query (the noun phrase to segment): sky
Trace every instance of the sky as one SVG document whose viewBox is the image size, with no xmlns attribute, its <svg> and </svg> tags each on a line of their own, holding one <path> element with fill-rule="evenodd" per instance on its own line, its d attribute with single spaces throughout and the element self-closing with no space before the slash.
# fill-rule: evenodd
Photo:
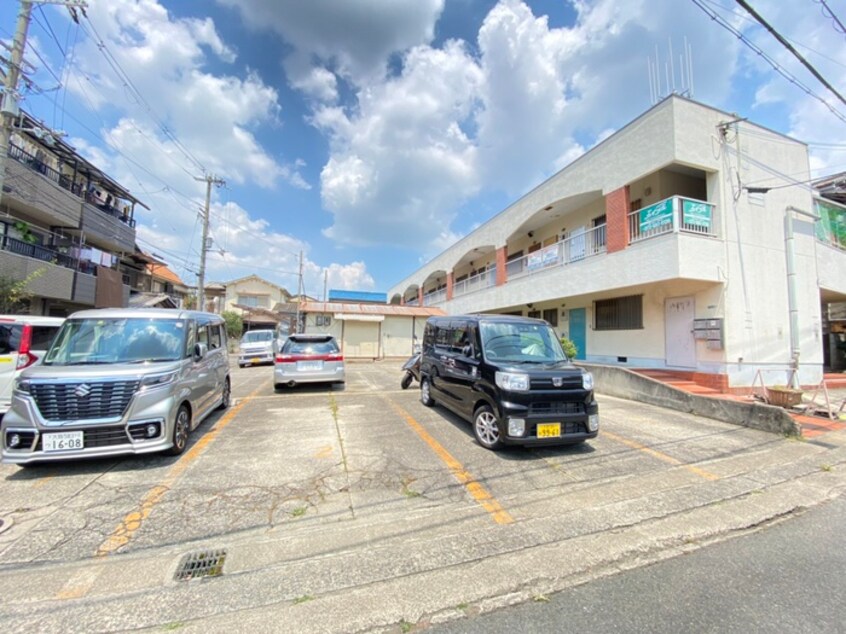
<svg viewBox="0 0 846 634">
<path fill-rule="evenodd" d="M 679 72 L 679 54 L 689 44 L 693 71 L 692 98 L 810 143 L 813 177 L 846 170 L 846 105 L 819 83 L 785 48 L 732 0 L 151 0 L 88 0 L 85 14 L 75 23 L 66 8 L 48 5 L 34 7 L 26 57 L 31 84 L 22 90 L 22 106 L 150 207 L 136 209 L 138 246 L 162 257 L 189 286 L 197 283 L 206 174 L 226 181 L 212 190 L 206 281 L 228 281 L 254 273 L 296 293 L 302 252 L 304 292 L 321 299 L 325 288 L 384 291 L 653 105 L 648 59 L 661 68 L 660 97 L 692 87 Z M 846 2 L 842 0 L 749 0 L 752 5 L 842 94 L 846 94 Z M 0 40 L 10 42 L 16 23 L 17 1 L 0 1 Z M 722 18 L 771 60 L 771 65 L 701 8 Z M 672 58 L 675 76 L 668 87 L 666 67 Z"/>
</svg>

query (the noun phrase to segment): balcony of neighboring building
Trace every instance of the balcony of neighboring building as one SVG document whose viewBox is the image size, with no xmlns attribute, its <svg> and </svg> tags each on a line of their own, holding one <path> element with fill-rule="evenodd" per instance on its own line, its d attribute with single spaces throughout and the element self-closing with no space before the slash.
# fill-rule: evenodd
<svg viewBox="0 0 846 634">
<path fill-rule="evenodd" d="M 6 204 L 49 225 L 75 231 L 97 246 L 114 251 L 133 251 L 135 231 L 134 206 L 138 201 L 126 190 L 94 166 L 76 154 L 73 148 L 56 139 L 49 146 L 29 134 L 15 133 L 9 147 L 6 184 L 8 188 Z"/>
<path fill-rule="evenodd" d="M 831 201 L 817 199 L 814 203 L 814 211 L 818 219 L 815 224 L 815 232 L 818 246 L 815 250 L 819 283 L 822 288 L 841 294 L 846 294 L 846 206 Z"/>
<path fill-rule="evenodd" d="M 674 279 L 693 279 L 711 282 L 719 281 L 718 263 L 724 259 L 724 248 L 720 239 L 717 206 L 708 200 L 709 174 L 684 166 L 669 166 L 607 195 L 597 191 L 552 201 L 523 221 L 506 236 L 504 247 L 490 244 L 474 246 L 456 259 L 453 269 L 430 271 L 415 294 L 411 284 L 402 295 L 404 303 L 421 302 L 427 306 L 439 306 L 451 313 L 494 309 L 538 301 L 546 297 L 557 297 L 595 293 L 606 289 L 627 287 Z"/>
</svg>

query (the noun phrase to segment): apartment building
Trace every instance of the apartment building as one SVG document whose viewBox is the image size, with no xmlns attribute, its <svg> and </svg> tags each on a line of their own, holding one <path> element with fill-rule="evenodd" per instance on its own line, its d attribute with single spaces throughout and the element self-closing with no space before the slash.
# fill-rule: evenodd
<svg viewBox="0 0 846 634">
<path fill-rule="evenodd" d="M 746 387 L 761 379 L 767 384 L 782 383 L 792 367 L 803 385 L 817 384 L 823 377 L 822 316 L 828 304 L 846 300 L 846 243 L 823 227 L 844 222 L 844 208 L 829 201 L 823 205 L 808 184 L 810 175 L 808 149 L 803 143 L 731 114 L 673 94 L 663 100 L 390 289 L 390 303 L 439 307 L 449 314 L 476 312 L 510 313 L 544 318 L 577 345 L 579 359 L 634 368 L 657 368 L 684 371 L 702 383 L 726 389 Z"/>
<path fill-rule="evenodd" d="M 127 306 L 130 288 L 120 260 L 135 251 L 135 205 L 142 205 L 130 192 L 76 152 L 71 146 L 50 134 L 34 119 L 22 113 L 12 137 L 5 163 L 5 179 L 0 206 L 0 272 L 16 279 L 29 279 L 27 290 L 32 294 L 28 307 L 29 313 L 62 316 L 83 308 Z"/>
</svg>

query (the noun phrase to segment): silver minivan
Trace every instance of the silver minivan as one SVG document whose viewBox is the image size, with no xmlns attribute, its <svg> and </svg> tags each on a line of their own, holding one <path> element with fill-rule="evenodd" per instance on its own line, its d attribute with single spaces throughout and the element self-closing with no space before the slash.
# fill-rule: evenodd
<svg viewBox="0 0 846 634">
<path fill-rule="evenodd" d="M 23 372 L 14 385 L 11 407 L 0 424 L 3 462 L 20 464 L 77 458 L 150 453 L 164 451 L 176 456 L 185 450 L 190 432 L 216 409 L 229 406 L 231 393 L 225 324 L 220 316 L 202 312 L 164 309 L 100 309 L 77 312 L 67 319 L 41 363 Z"/>
</svg>

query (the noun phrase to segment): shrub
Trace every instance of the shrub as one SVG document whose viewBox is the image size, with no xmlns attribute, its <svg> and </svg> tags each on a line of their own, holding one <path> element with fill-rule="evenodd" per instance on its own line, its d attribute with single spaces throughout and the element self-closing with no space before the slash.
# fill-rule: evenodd
<svg viewBox="0 0 846 634">
<path fill-rule="evenodd" d="M 578 349 L 574 342 L 566 338 L 562 338 L 561 343 L 564 351 L 566 355 L 569 359 L 574 359 L 578 353 Z"/>
<path fill-rule="evenodd" d="M 226 325 L 227 336 L 231 339 L 239 339 L 243 331 L 243 322 L 240 315 L 233 311 L 223 311 L 222 316 Z"/>
</svg>

